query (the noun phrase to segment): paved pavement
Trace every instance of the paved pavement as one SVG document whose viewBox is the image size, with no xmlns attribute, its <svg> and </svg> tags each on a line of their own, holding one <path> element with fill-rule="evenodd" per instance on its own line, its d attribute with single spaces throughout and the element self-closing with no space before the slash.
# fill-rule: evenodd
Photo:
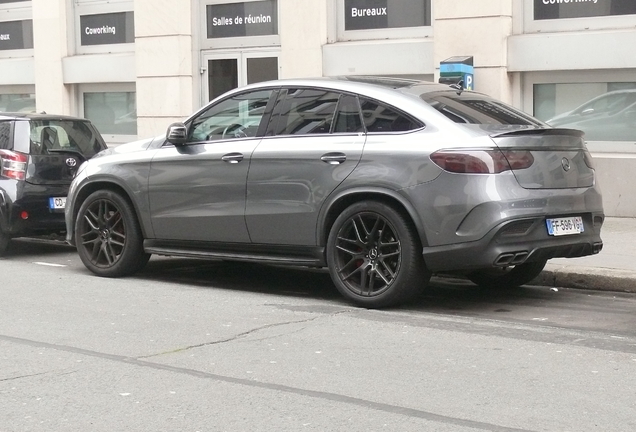
<svg viewBox="0 0 636 432">
<path fill-rule="evenodd" d="M 559 258 L 550 260 L 544 271 L 531 284 L 556 287 L 582 288 L 611 291 L 636 292 L 636 218 L 606 218 L 601 231 L 601 237 L 604 243 L 603 249 L 599 254 L 580 258 Z"/>
</svg>

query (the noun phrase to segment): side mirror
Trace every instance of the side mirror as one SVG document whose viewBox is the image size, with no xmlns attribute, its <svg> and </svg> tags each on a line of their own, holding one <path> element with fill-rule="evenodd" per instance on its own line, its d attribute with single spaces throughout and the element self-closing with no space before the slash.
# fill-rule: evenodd
<svg viewBox="0 0 636 432">
<path fill-rule="evenodd" d="M 187 130 L 186 126 L 182 123 L 173 123 L 168 127 L 166 135 L 166 140 L 171 143 L 175 145 L 182 145 L 186 143 L 187 139 Z"/>
</svg>

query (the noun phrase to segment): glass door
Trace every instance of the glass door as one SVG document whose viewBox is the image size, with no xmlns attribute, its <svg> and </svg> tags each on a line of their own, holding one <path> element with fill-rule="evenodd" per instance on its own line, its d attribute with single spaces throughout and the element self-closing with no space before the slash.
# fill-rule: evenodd
<svg viewBox="0 0 636 432">
<path fill-rule="evenodd" d="M 249 84 L 270 80 L 278 79 L 279 71 L 278 52 L 253 52 L 243 51 L 241 52 L 215 53 L 204 53 L 202 60 L 203 81 L 202 86 L 202 97 L 201 104 L 203 105 L 222 94 L 232 89 Z"/>
</svg>

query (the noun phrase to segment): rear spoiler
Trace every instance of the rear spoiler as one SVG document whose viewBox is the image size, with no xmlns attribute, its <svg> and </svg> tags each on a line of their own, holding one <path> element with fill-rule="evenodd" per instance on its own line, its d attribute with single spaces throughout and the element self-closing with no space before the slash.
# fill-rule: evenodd
<svg viewBox="0 0 636 432">
<path fill-rule="evenodd" d="M 529 129 L 522 129 L 491 134 L 491 138 L 509 137 L 530 135 L 553 136 L 570 136 L 580 138 L 584 137 L 584 132 L 580 130 L 563 128 L 531 128 Z"/>
</svg>

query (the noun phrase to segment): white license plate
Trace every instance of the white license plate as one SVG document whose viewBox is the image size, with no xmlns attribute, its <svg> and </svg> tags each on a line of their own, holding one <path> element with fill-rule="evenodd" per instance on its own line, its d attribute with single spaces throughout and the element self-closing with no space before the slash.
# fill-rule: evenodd
<svg viewBox="0 0 636 432">
<path fill-rule="evenodd" d="M 577 234 L 584 232 L 584 225 L 581 217 L 575 216 L 577 217 L 571 217 L 550 219 L 546 219 L 546 223 L 549 235 L 556 236 L 566 235 Z"/>
<path fill-rule="evenodd" d="M 49 199 L 49 208 L 52 209 L 64 209 L 65 207 L 67 197 L 52 197 L 50 198 Z"/>
</svg>

